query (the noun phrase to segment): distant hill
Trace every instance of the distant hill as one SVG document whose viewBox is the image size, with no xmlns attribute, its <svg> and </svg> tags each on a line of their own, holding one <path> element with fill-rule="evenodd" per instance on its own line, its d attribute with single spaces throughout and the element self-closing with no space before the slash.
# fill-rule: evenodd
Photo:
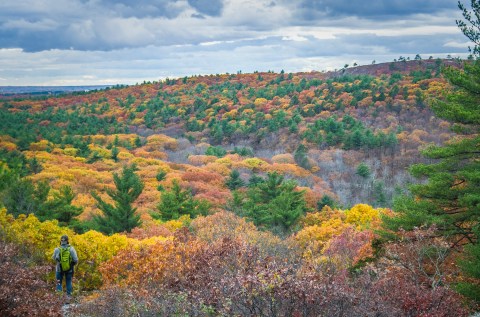
<svg viewBox="0 0 480 317">
<path fill-rule="evenodd" d="M 0 97 L 28 97 L 28 95 L 37 96 L 52 95 L 56 95 L 75 92 L 85 92 L 107 88 L 113 85 L 88 85 L 86 86 L 0 86 Z"/>
</svg>

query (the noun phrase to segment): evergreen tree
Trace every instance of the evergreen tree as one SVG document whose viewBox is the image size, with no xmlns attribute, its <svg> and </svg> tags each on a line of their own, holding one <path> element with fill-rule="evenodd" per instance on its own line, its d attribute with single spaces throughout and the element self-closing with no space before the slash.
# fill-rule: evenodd
<svg viewBox="0 0 480 317">
<path fill-rule="evenodd" d="M 43 204 L 46 201 L 50 188 L 46 182 L 40 182 L 35 186 L 29 178 L 14 178 L 12 183 L 8 186 L 2 194 L 1 199 L 8 212 L 16 217 L 21 214 L 29 215 L 28 214 L 41 212 Z"/>
<path fill-rule="evenodd" d="M 337 207 L 337 204 L 335 200 L 333 199 L 328 195 L 323 195 L 321 199 L 317 202 L 317 209 L 322 211 L 323 207 L 328 206 L 333 209 Z"/>
<path fill-rule="evenodd" d="M 119 150 L 117 146 L 113 146 L 112 150 L 111 151 L 111 158 L 116 162 L 118 162 L 118 158 Z"/>
<path fill-rule="evenodd" d="M 252 188 L 265 181 L 263 178 L 254 173 L 255 174 L 252 174 L 250 178 L 248 183 L 248 187 Z"/>
<path fill-rule="evenodd" d="M 41 208 L 41 213 L 36 213 L 36 216 L 42 221 L 55 219 L 58 220 L 60 225 L 72 225 L 72 222 L 75 222 L 75 217 L 81 214 L 83 210 L 81 207 L 75 206 L 71 204 L 75 196 L 74 192 L 70 186 L 65 185 L 61 187 L 59 191 L 53 193 L 53 199 L 46 201 L 43 208 Z"/>
<path fill-rule="evenodd" d="M 295 190 L 297 185 L 294 181 L 284 181 L 284 177 L 275 172 L 267 174 L 267 179 L 249 190 L 247 194 L 246 200 L 242 207 L 240 215 L 250 218 L 256 226 L 264 227 L 278 234 L 284 234 L 288 232 L 297 221 L 307 210 L 306 203 L 304 197 L 304 191 L 299 191 Z"/>
<path fill-rule="evenodd" d="M 91 194 L 96 201 L 98 207 L 104 214 L 94 216 L 93 220 L 99 231 L 107 234 L 111 234 L 125 231 L 129 232 L 134 228 L 140 225 L 140 216 L 135 214 L 136 208 L 132 208 L 132 203 L 136 200 L 143 191 L 144 185 L 139 176 L 135 174 L 136 168 L 134 164 L 130 166 L 124 166 L 121 174 L 113 174 L 114 181 L 116 188 L 115 190 L 110 189 L 106 189 L 107 194 L 114 201 L 114 205 L 106 202 L 95 192 Z"/>
<path fill-rule="evenodd" d="M 17 173 L 15 170 L 11 170 L 7 165 L 0 161 L 0 203 L 3 199 L 2 198 L 1 192 L 4 190 L 9 188 L 18 177 Z"/>
<path fill-rule="evenodd" d="M 274 198 L 280 195 L 283 189 L 282 186 L 285 178 L 276 172 L 272 173 L 268 173 L 265 181 L 258 184 L 255 189 L 256 189 L 255 193 L 258 193 L 259 197 L 257 200 L 262 203 L 267 203 Z"/>
<path fill-rule="evenodd" d="M 387 202 L 387 200 L 384 189 L 384 183 L 381 181 L 374 181 L 373 184 L 373 197 L 375 200 L 375 206 L 385 206 Z"/>
<path fill-rule="evenodd" d="M 243 187 L 245 186 L 245 182 L 240 178 L 240 174 L 238 170 L 232 170 L 232 171 L 229 176 L 229 178 L 226 182 L 226 186 L 231 190 L 235 190 L 241 187 Z"/>
<path fill-rule="evenodd" d="M 358 165 L 356 170 L 356 174 L 364 178 L 368 178 L 370 175 L 370 169 L 367 164 L 366 164 L 362 162 Z"/>
<path fill-rule="evenodd" d="M 206 151 L 205 154 L 206 155 L 210 155 L 220 157 L 220 158 L 225 156 L 227 153 L 227 152 L 223 147 L 219 146 L 209 146 Z"/>
<path fill-rule="evenodd" d="M 211 205 L 207 201 L 195 199 L 189 189 L 182 189 L 177 180 L 174 179 L 172 189 L 162 192 L 161 202 L 158 204 L 157 208 L 159 212 L 151 214 L 153 218 L 167 221 L 173 219 L 177 219 L 183 215 L 189 215 L 193 218 L 199 215 L 207 215 Z"/>
<path fill-rule="evenodd" d="M 306 146 L 302 144 L 299 144 L 299 145 L 295 151 L 294 154 L 294 159 L 297 165 L 298 165 L 306 169 L 310 169 L 311 167 L 308 160 L 307 154 L 308 150 Z"/>
<path fill-rule="evenodd" d="M 142 146 L 142 143 L 140 137 L 137 135 L 134 141 L 134 146 L 137 148 Z"/>
<path fill-rule="evenodd" d="M 36 157 L 31 158 L 33 159 L 28 160 L 29 170 L 34 174 L 36 174 L 40 173 L 43 169 L 42 165 L 39 162 Z"/>
<path fill-rule="evenodd" d="M 444 71 L 444 75 L 455 88 L 447 96 L 444 100 L 437 100 L 431 105 L 436 115 L 454 123 L 453 130 L 459 134 L 455 139 L 441 146 L 431 146 L 421 152 L 424 156 L 436 161 L 431 164 L 420 164 L 410 167 L 411 172 L 414 176 L 428 178 L 428 183 L 411 186 L 412 197 L 405 197 L 396 201 L 394 208 L 399 215 L 394 218 L 385 218 L 385 224 L 387 228 L 396 230 L 401 227 L 408 230 L 416 226 L 427 225 L 436 225 L 440 233 L 449 238 L 453 247 L 468 242 L 466 249 L 466 260 L 460 263 L 466 274 L 476 278 L 480 277 L 478 269 L 480 220 L 480 59 L 465 63 L 463 69 L 448 68 Z M 458 4 L 466 21 L 457 21 L 464 34 L 476 44 L 474 53 L 480 53 L 479 47 L 480 31 L 479 27 L 480 1 L 472 0 L 473 14 L 467 11 L 463 5 Z M 478 301 L 480 300 L 480 284 L 477 279 L 477 283 L 462 284 L 459 290 Z"/>
<path fill-rule="evenodd" d="M 396 202 L 395 208 L 400 214 L 398 218 L 388 219 L 387 223 L 393 228 L 403 227 L 409 229 L 422 224 L 436 224 L 441 231 L 447 236 L 457 236 L 465 238 L 471 242 L 475 242 L 476 238 L 473 234 L 472 225 L 478 223 L 480 202 L 480 138 L 479 134 L 480 112 L 480 61 L 472 64 L 465 64 L 465 71 L 450 69 L 445 72 L 445 76 L 459 89 L 449 95 L 446 101 L 437 101 L 431 106 L 438 116 L 455 122 L 454 130 L 465 135 L 442 146 L 430 146 L 421 152 L 426 157 L 437 161 L 431 164 L 419 164 L 411 166 L 410 171 L 415 177 L 428 177 L 428 183 L 415 185 L 410 188 L 414 197 L 404 197 Z"/>
<path fill-rule="evenodd" d="M 156 177 L 157 181 L 160 181 L 158 182 L 165 180 L 167 173 L 166 171 L 162 170 L 161 170 L 157 173 Z"/>
<path fill-rule="evenodd" d="M 157 181 L 161 182 L 166 179 L 167 172 L 163 170 L 161 170 L 157 173 L 156 177 Z M 157 187 L 158 192 L 159 191 L 163 191 L 164 189 L 163 185 L 161 184 L 160 183 Z"/>
</svg>

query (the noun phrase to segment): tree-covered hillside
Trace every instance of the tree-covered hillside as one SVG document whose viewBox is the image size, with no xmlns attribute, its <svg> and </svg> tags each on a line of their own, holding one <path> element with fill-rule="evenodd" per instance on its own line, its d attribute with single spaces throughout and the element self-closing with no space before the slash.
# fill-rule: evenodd
<svg viewBox="0 0 480 317">
<path fill-rule="evenodd" d="M 394 195 L 411 180 L 404 169 L 411 163 L 419 161 L 418 148 L 429 143 L 441 144 L 450 138 L 449 123 L 436 118 L 426 105 L 429 98 L 440 97 L 447 85 L 439 73 L 444 63 L 458 65 L 457 60 L 423 60 L 407 61 L 403 60 L 392 63 L 349 68 L 332 73 L 264 73 L 225 75 L 195 76 L 125 87 L 119 87 L 88 93 L 77 93 L 60 97 L 5 100 L 0 105 L 2 148 L 9 151 L 14 149 L 44 165 L 43 171 L 35 177 L 39 180 L 48 178 L 50 161 L 69 161 L 88 172 L 99 172 L 97 165 L 110 165 L 99 169 L 111 171 L 127 161 L 124 156 L 160 159 L 166 164 L 185 164 L 208 170 L 222 178 L 226 172 L 205 167 L 223 157 L 236 163 L 218 165 L 231 169 L 232 165 L 240 170 L 242 179 L 246 180 L 255 172 L 277 171 L 297 180 L 300 185 L 311 189 L 316 196 L 327 195 L 345 207 L 364 201 L 379 206 L 389 206 Z M 57 175 L 55 178 L 76 187 L 76 192 L 90 191 Z M 361 165 L 369 171 L 362 174 L 356 172 Z M 249 158 L 259 160 L 249 165 Z"/>
</svg>

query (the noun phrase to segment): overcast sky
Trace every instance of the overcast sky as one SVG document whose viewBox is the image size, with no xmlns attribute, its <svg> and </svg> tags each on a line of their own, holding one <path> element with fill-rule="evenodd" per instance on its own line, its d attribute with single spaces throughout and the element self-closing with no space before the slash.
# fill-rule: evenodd
<svg viewBox="0 0 480 317">
<path fill-rule="evenodd" d="M 146 81 L 195 75 L 262 71 L 289 72 L 341 69 L 344 64 L 367 64 L 393 61 L 401 56 L 413 58 L 418 53 L 422 58 L 454 56 L 467 57 L 469 44 L 454 22 L 462 17 L 455 0 L 50 0 L 0 0 L 0 85 L 76 85 L 99 84 L 134 84 Z"/>
</svg>

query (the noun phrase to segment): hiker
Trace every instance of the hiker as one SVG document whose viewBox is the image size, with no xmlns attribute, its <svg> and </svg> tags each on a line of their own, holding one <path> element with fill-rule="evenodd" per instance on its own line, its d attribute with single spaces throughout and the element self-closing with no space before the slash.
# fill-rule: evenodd
<svg viewBox="0 0 480 317">
<path fill-rule="evenodd" d="M 74 247 L 69 245 L 68 236 L 63 234 L 60 241 L 60 247 L 55 248 L 52 258 L 56 261 L 56 281 L 57 279 L 56 290 L 60 292 L 63 292 L 62 286 L 63 278 L 65 277 L 67 295 L 71 297 L 72 291 L 72 280 L 74 272 L 74 267 L 78 261 L 78 257 Z"/>
</svg>

